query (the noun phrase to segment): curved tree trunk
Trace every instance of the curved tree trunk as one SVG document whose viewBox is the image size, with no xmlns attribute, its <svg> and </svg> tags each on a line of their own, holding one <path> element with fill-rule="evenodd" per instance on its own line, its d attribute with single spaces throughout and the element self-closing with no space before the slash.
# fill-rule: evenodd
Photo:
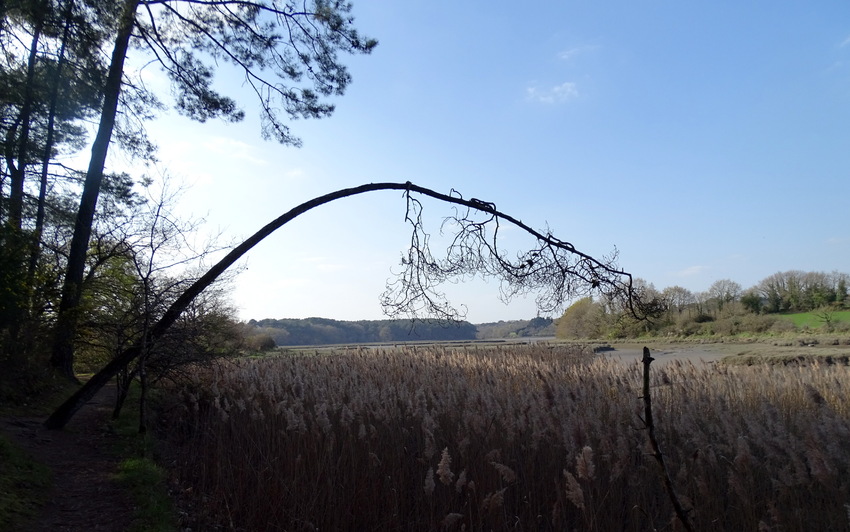
<svg viewBox="0 0 850 532">
<path fill-rule="evenodd" d="M 612 269 L 588 255 L 577 250 L 570 244 L 539 232 L 513 217 L 497 210 L 495 205 L 472 198 L 467 200 L 457 195 L 447 195 L 408 182 L 404 183 L 374 183 L 337 191 L 315 198 L 296 207 L 266 225 L 231 251 L 182 293 L 166 311 L 160 320 L 153 324 L 146 336 L 124 351 L 93 376 L 79 389 L 52 413 L 45 423 L 46 428 L 59 429 L 114 376 L 143 352 L 143 346 L 154 342 L 162 336 L 196 297 L 208 287 L 229 267 L 265 238 L 290 221 L 312 209 L 339 199 L 379 190 L 401 190 L 407 193 L 416 193 L 449 203 L 460 205 L 486 213 L 510 223 L 535 237 L 540 241 L 591 262 L 597 267 L 613 275 L 628 277 L 629 281 L 626 287 L 631 295 L 631 275 L 623 271 Z"/>
<path fill-rule="evenodd" d="M 64 427 L 74 414 L 122 369 L 139 356 L 142 351 L 142 343 L 154 341 L 161 337 L 195 298 L 217 279 L 223 272 L 257 244 L 276 230 L 298 216 L 314 208 L 337 199 L 376 190 L 404 190 L 414 186 L 402 183 L 381 183 L 365 185 L 351 189 L 344 189 L 309 201 L 293 209 L 267 225 L 230 252 L 180 295 L 168 309 L 160 320 L 151 327 L 148 333 L 148 338 L 135 344 L 113 359 L 52 413 L 45 423 L 46 428 L 57 429 Z"/>
</svg>

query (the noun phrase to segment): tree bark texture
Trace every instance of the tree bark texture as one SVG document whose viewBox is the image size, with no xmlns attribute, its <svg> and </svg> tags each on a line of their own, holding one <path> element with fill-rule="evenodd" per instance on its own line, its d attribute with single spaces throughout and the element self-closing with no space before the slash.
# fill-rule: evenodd
<svg viewBox="0 0 850 532">
<path fill-rule="evenodd" d="M 108 74 L 105 85 L 99 126 L 92 148 L 91 157 L 76 218 L 57 321 L 51 363 L 55 370 L 72 380 L 76 380 L 73 369 L 74 355 L 74 344 L 86 257 L 97 203 L 104 172 L 105 163 L 117 113 L 125 61 L 135 21 L 135 13 L 140 0 L 128 0 L 125 4 L 115 42 Z"/>
</svg>

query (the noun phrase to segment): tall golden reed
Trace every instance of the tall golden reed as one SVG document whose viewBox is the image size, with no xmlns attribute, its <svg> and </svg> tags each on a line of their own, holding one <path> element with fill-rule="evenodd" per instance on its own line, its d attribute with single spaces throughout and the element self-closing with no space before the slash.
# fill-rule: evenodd
<svg viewBox="0 0 850 532">
<path fill-rule="evenodd" d="M 640 365 L 628 366 L 565 347 L 541 345 L 494 348 L 405 347 L 396 349 L 354 350 L 325 355 L 291 355 L 235 362 L 195 373 L 193 382 L 174 393 L 180 399 L 169 429 L 178 446 L 181 478 L 207 507 L 221 509 L 221 521 L 246 530 L 641 530 L 677 527 L 672 510 L 647 451 L 640 415 Z M 841 530 L 849 527 L 847 506 L 850 502 L 850 400 L 847 366 L 734 367 L 672 363 L 654 373 L 653 396 L 657 431 L 676 489 L 692 511 L 692 522 L 697 530 Z"/>
</svg>

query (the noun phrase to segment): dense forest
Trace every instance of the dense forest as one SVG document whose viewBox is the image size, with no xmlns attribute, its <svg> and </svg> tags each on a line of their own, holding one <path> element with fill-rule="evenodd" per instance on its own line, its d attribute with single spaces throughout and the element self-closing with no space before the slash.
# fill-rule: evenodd
<svg viewBox="0 0 850 532">
<path fill-rule="evenodd" d="M 536 317 L 530 320 L 513 320 L 476 324 L 477 331 L 477 338 L 481 340 L 509 338 L 538 337 L 551 337 L 555 336 L 555 320 L 548 317 Z"/>
</svg>

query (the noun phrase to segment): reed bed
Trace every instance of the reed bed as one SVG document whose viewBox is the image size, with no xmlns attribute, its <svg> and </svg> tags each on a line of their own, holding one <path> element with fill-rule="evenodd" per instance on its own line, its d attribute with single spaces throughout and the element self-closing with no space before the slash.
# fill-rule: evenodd
<svg viewBox="0 0 850 532">
<path fill-rule="evenodd" d="M 223 526 L 240 530 L 680 530 L 660 481 L 656 462 L 649 456 L 641 414 L 641 369 L 563 347 L 535 345 L 488 349 L 424 347 L 349 351 L 321 356 L 294 355 L 240 361 L 197 371 L 188 385 L 174 392 L 179 405 L 172 413 L 168 430 L 178 448 L 178 473 L 206 508 L 215 510 Z M 850 446 L 850 398 L 846 366 L 774 367 L 734 367 L 672 363 L 653 371 L 653 402 L 657 433 L 674 483 L 696 530 L 848 530 Z"/>
</svg>

